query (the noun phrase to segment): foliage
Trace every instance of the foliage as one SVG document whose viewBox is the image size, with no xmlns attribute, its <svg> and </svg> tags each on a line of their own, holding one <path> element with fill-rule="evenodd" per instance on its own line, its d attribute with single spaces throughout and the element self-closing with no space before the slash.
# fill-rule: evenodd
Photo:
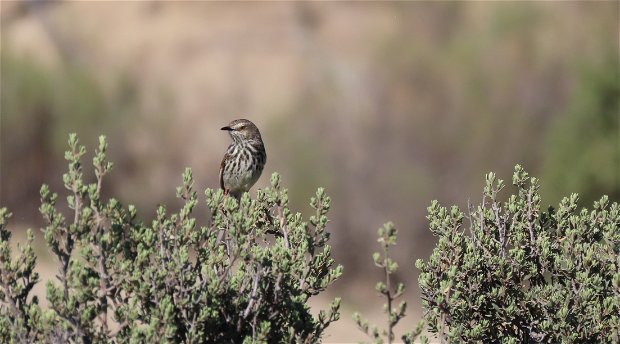
<svg viewBox="0 0 620 344">
<path fill-rule="evenodd" d="M 28 301 L 28 296 L 34 286 L 39 280 L 38 273 L 34 272 L 36 260 L 32 244 L 33 238 L 32 232 L 28 230 L 28 240 L 26 245 L 19 247 L 20 253 L 18 257 L 12 258 L 9 242 L 11 235 L 7 228 L 7 223 L 11 215 L 6 208 L 0 208 L 0 300 L 2 307 L 0 307 L 0 337 L 4 343 L 22 343 L 31 342 L 37 339 L 36 329 L 39 325 L 41 311 L 36 296 Z"/>
<path fill-rule="evenodd" d="M 342 274 L 342 266 L 334 266 L 326 228 L 330 199 L 321 187 L 310 201 L 315 213 L 307 221 L 289 209 L 287 191 L 281 187 L 279 174 L 272 175 L 270 188 L 257 191 L 256 200 L 244 195 L 239 202 L 217 190 L 206 189 L 206 219 L 192 215 L 199 204 L 191 170 L 186 169 L 177 194 L 182 204 L 177 213 L 160 204 L 150 225 L 139 221 L 136 207 L 102 197 L 103 181 L 113 166 L 106 158 L 107 142 L 102 135 L 93 160 L 94 182 L 86 182 L 81 159 L 86 152 L 74 133 L 69 137 L 68 171 L 63 177 L 69 211 L 59 206 L 59 196 L 46 185 L 41 188 L 41 212 L 45 220 L 44 237 L 58 264 L 57 281 L 47 281 L 46 293 L 49 309 L 40 307 L 38 298 L 30 293 L 39 280 L 30 229 L 27 242 L 18 246 L 19 254 L 12 255 L 7 223 L 11 215 L 6 208 L 0 209 L 0 343 L 46 342 L 105 343 L 149 342 L 228 343 L 320 342 L 327 326 L 339 319 L 340 299 L 336 298 L 329 308 L 313 316 L 308 305 L 310 297 L 320 294 Z M 576 193 L 563 199 L 558 207 L 542 211 L 539 182 L 517 165 L 512 179 L 518 193 L 501 199 L 504 182 L 489 172 L 481 204 L 464 212 L 454 205 L 449 209 L 434 201 L 428 209 L 431 232 L 439 238 L 429 261 L 416 261 L 427 327 L 443 342 L 567 343 L 620 342 L 620 205 L 603 196 L 590 210 L 578 209 Z M 385 300 L 386 327 L 371 325 L 356 312 L 354 322 L 375 343 L 394 342 L 395 327 L 405 315 L 407 303 L 395 301 L 404 294 L 405 286 L 392 280 L 399 266 L 390 256 L 390 248 L 396 244 L 397 229 L 389 222 L 377 231 L 382 251 L 373 254 L 374 264 L 384 271 L 385 278 L 375 288 Z M 423 323 L 400 338 L 406 343 L 413 343 L 423 331 Z"/>
<path fill-rule="evenodd" d="M 492 173 L 488 174 L 481 204 L 464 213 L 455 206 L 449 209 L 434 201 L 428 209 L 431 230 L 438 238 L 438 243 L 428 261 L 418 260 L 416 265 L 422 271 L 419 279 L 426 319 L 430 331 L 436 333 L 442 342 L 569 343 L 620 342 L 620 207 L 616 202 L 610 205 L 606 195 L 594 204 L 594 210 L 577 210 L 578 195 L 574 194 L 562 200 L 557 210 L 551 207 L 545 212 L 541 210 L 538 180 L 530 176 L 518 165 L 514 171 L 513 182 L 519 192 L 500 202 L 499 195 L 505 184 Z"/>
<path fill-rule="evenodd" d="M 405 288 L 404 284 L 400 281 L 394 288 L 392 285 L 392 276 L 398 269 L 398 265 L 389 255 L 389 250 L 390 246 L 396 245 L 397 235 L 397 231 L 392 222 L 388 222 L 383 227 L 378 230 L 379 242 L 382 248 L 382 253 L 376 252 L 373 255 L 374 264 L 385 271 L 385 281 L 381 281 L 376 284 L 375 288 L 377 292 L 387 300 L 384 306 L 384 311 L 387 316 L 387 324 L 386 328 L 380 330 L 377 325 L 369 325 L 367 320 L 363 320 L 358 312 L 353 314 L 353 318 L 358 328 L 372 339 L 374 343 L 381 344 L 386 341 L 391 344 L 395 340 L 394 328 L 405 315 L 407 303 L 403 300 L 395 308 L 395 300 L 403 295 Z M 416 329 L 405 334 L 401 337 L 405 344 L 413 343 L 423 330 L 423 322 L 421 322 Z M 428 343 L 427 337 L 423 336 L 421 338 L 423 343 Z"/>
<path fill-rule="evenodd" d="M 307 221 L 289 209 L 286 189 L 281 188 L 278 174 L 272 176 L 270 188 L 258 191 L 255 201 L 245 194 L 239 203 L 218 190 L 206 189 L 207 225 L 198 227 L 193 211 L 198 204 L 191 171 L 187 169 L 183 175 L 183 186 L 177 189 L 177 194 L 184 204 L 178 212 L 170 214 L 163 204 L 157 208 L 156 217 L 150 225 L 137 222 L 137 209 L 131 205 L 124 207 L 115 199 L 104 200 L 101 196 L 104 177 L 113 166 L 105 157 L 107 142 L 102 136 L 93 161 L 96 180 L 86 184 L 81 163 L 85 150 L 73 133 L 65 157 L 69 162 L 69 170 L 62 179 L 69 192 L 67 202 L 72 214 L 59 209 L 58 196 L 45 185 L 41 188 L 41 211 L 47 224 L 43 230 L 47 244 L 58 260 L 58 282 L 48 281 L 46 288 L 50 309 L 42 314 L 35 297 L 29 303 L 28 294 L 39 278 L 33 271 L 36 261 L 30 243 L 22 251 L 22 258 L 11 260 L 6 226 L 7 212 L 2 210 L 0 253 L 2 258 L 0 342 L 21 342 L 28 341 L 97 343 L 118 342 L 300 342 L 319 342 L 327 326 L 339 318 L 339 299 L 335 299 L 328 310 L 312 316 L 308 304 L 309 298 L 322 292 L 342 274 L 342 266 L 334 267 L 326 230 L 330 200 L 320 188 L 310 202 L 316 213 Z"/>
</svg>

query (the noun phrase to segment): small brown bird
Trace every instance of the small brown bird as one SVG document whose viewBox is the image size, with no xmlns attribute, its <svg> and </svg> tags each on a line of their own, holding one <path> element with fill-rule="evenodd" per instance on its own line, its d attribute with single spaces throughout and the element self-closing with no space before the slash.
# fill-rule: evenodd
<svg viewBox="0 0 620 344">
<path fill-rule="evenodd" d="M 242 194 L 249 191 L 259 178 L 266 162 L 266 151 L 259 131 L 255 124 L 248 120 L 244 119 L 232 120 L 229 125 L 221 128 L 221 130 L 227 130 L 233 141 L 228 148 L 221 163 L 219 175 L 220 185 L 226 194 L 230 194 L 238 200 L 240 199 Z"/>
</svg>

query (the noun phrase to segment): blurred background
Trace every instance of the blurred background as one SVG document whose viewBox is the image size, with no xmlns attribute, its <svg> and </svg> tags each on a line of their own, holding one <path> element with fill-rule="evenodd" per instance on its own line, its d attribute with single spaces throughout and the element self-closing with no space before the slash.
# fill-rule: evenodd
<svg viewBox="0 0 620 344">
<path fill-rule="evenodd" d="M 494 171 L 509 182 L 517 162 L 542 181 L 543 206 L 557 203 L 564 196 L 577 191 L 585 207 L 605 193 L 614 201 L 620 200 L 619 75 L 619 2 L 261 2 L 232 2 L 4 1 L 0 2 L 1 37 L 0 206 L 8 206 L 14 215 L 11 225 L 18 240 L 23 240 L 25 228 L 39 229 L 43 221 L 38 212 L 40 184 L 46 183 L 62 194 L 63 153 L 69 132 L 76 132 L 89 151 L 89 161 L 100 133 L 108 136 L 114 169 L 105 183 L 106 193 L 138 207 L 140 217 L 148 222 L 159 202 L 179 206 L 174 193 L 185 167 L 193 168 L 198 190 L 218 187 L 219 162 L 231 139 L 218 129 L 235 118 L 249 118 L 261 129 L 269 160 L 257 187 L 267 186 L 272 171 L 281 173 L 294 209 L 308 216 L 308 202 L 318 186 L 324 186 L 333 200 L 330 228 L 335 259 L 344 266 L 344 277 L 313 304 L 323 307 L 329 297 L 344 296 L 342 318 L 330 328 L 326 342 L 346 342 L 364 339 L 350 318 L 354 310 L 380 321 L 382 299 L 375 296 L 374 284 L 383 274 L 372 264 L 371 253 L 377 250 L 376 229 L 390 219 L 400 231 L 394 255 L 400 265 L 398 278 L 408 284 L 409 315 L 397 328 L 400 332 L 414 327 L 421 314 L 415 259 L 428 257 L 434 245 L 424 214 L 433 198 L 445 205 L 480 202 L 485 172 Z M 35 230 L 42 278 L 53 278 L 55 268 L 39 232 Z"/>
</svg>

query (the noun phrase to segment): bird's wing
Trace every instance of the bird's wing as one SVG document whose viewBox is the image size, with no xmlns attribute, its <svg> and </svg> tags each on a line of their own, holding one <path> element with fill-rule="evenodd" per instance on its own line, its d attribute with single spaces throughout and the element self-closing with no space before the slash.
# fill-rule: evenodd
<svg viewBox="0 0 620 344">
<path fill-rule="evenodd" d="M 227 161 L 229 157 L 229 153 L 227 152 L 226 152 L 221 162 L 219 173 L 219 175 L 220 187 L 224 190 L 225 190 L 223 177 L 223 173 L 225 168 L 226 162 Z"/>
</svg>

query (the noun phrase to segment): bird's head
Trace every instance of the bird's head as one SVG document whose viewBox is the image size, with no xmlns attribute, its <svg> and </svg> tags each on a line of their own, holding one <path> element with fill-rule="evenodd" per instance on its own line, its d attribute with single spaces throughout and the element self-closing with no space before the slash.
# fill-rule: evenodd
<svg viewBox="0 0 620 344">
<path fill-rule="evenodd" d="M 244 141 L 262 141 L 260 133 L 258 129 L 255 124 L 250 121 L 246 119 L 239 119 L 231 121 L 227 126 L 221 128 L 221 130 L 227 130 L 234 141 L 238 143 Z"/>
</svg>

